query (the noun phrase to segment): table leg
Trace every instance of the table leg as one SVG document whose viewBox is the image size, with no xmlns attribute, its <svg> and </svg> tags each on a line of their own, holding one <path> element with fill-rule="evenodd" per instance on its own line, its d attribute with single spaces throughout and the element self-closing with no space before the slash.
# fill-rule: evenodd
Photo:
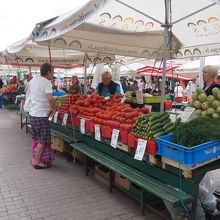
<svg viewBox="0 0 220 220">
<path fill-rule="evenodd" d="M 88 164 L 89 160 L 88 156 L 86 156 L 85 165 L 85 173 L 87 177 L 89 173 L 89 169 Z"/>
<path fill-rule="evenodd" d="M 26 135 L 28 132 L 28 120 L 26 115 L 25 119 L 25 123 L 26 131 Z"/>
<path fill-rule="evenodd" d="M 113 173 L 110 169 L 109 176 L 109 189 L 110 193 L 112 193 L 113 183 Z"/>
<path fill-rule="evenodd" d="M 20 119 L 20 124 L 21 122 L 20 127 L 22 130 L 23 126 L 23 119 L 22 114 L 21 112 Z"/>
<path fill-rule="evenodd" d="M 141 189 L 141 193 L 140 206 L 140 210 L 142 217 L 144 214 L 144 197 L 145 191 L 142 187 Z"/>
</svg>

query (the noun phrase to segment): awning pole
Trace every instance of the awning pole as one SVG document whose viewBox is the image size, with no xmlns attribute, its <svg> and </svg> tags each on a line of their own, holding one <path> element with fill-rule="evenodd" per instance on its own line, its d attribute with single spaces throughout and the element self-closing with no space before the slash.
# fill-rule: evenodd
<svg viewBox="0 0 220 220">
<path fill-rule="evenodd" d="M 87 60 L 88 56 L 86 52 L 85 54 L 84 59 L 84 94 L 86 94 L 87 90 Z"/>
<path fill-rule="evenodd" d="M 203 79 L 203 69 L 205 66 L 205 57 L 200 57 L 200 61 L 199 76 L 199 87 L 202 88 L 203 88 L 204 84 Z"/>
<path fill-rule="evenodd" d="M 164 47 L 163 64 L 163 71 L 161 85 L 161 89 L 160 87 L 161 93 L 161 99 L 160 108 L 160 112 L 162 112 L 164 111 L 164 107 L 165 89 L 166 71 L 166 62 L 168 58 L 169 54 L 169 45 L 170 41 L 169 37 L 170 19 L 170 0 L 164 0 L 165 2 L 165 24 L 163 25 L 164 29 Z"/>
</svg>

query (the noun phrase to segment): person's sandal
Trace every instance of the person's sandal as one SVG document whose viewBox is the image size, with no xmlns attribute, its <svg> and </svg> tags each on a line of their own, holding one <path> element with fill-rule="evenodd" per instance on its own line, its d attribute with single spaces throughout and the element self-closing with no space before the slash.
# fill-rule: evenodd
<svg viewBox="0 0 220 220">
<path fill-rule="evenodd" d="M 36 169 L 46 169 L 50 167 L 52 167 L 44 163 L 40 163 L 38 164 L 37 164 L 33 167 Z"/>
</svg>

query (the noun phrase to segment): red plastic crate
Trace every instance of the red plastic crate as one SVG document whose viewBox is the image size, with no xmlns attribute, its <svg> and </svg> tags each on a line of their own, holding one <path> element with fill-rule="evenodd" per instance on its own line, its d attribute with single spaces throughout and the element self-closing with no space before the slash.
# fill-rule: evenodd
<svg viewBox="0 0 220 220">
<path fill-rule="evenodd" d="M 107 138 L 111 138 L 112 136 L 112 128 L 108 126 L 103 126 L 102 124 L 101 129 L 101 136 Z"/>
<path fill-rule="evenodd" d="M 147 145 L 147 150 L 148 154 L 155 156 L 157 153 L 157 144 L 155 140 L 148 140 Z"/>
<path fill-rule="evenodd" d="M 74 125 L 80 127 L 80 118 L 76 117 L 71 117 L 71 120 Z"/>
<path fill-rule="evenodd" d="M 127 131 L 123 131 L 121 130 L 119 134 L 119 138 L 121 142 L 127 144 L 128 142 L 128 132 Z"/>
<path fill-rule="evenodd" d="M 131 148 L 136 148 L 137 146 L 137 142 L 138 138 L 134 135 L 130 133 L 128 135 L 128 146 Z"/>
<path fill-rule="evenodd" d="M 92 133 L 96 132 L 95 131 L 95 126 L 94 128 L 95 124 L 93 121 L 90 121 L 89 124 L 89 131 Z"/>
</svg>

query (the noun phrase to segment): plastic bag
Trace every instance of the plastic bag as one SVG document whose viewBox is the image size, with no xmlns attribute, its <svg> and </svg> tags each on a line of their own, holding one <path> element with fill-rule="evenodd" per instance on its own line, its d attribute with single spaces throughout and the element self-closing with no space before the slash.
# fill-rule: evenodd
<svg viewBox="0 0 220 220">
<path fill-rule="evenodd" d="M 179 205 L 180 206 L 174 206 L 170 203 L 164 200 L 164 203 L 166 207 L 170 213 L 172 220 L 184 220 L 188 219 L 184 211 L 184 209 L 183 207 Z M 194 220 L 205 220 L 205 214 L 202 207 L 200 202 L 198 198 L 197 202 L 196 217 L 196 219 Z M 191 210 L 192 204 L 190 203 L 186 205 L 189 210 Z"/>
<path fill-rule="evenodd" d="M 200 183 L 199 186 L 199 199 L 202 205 L 202 206 L 207 212 L 212 213 L 215 211 L 216 207 L 216 202 L 217 204 L 216 198 L 213 193 L 215 192 L 216 188 L 216 183 L 213 176 L 211 172 L 208 172 L 204 177 Z"/>
</svg>

